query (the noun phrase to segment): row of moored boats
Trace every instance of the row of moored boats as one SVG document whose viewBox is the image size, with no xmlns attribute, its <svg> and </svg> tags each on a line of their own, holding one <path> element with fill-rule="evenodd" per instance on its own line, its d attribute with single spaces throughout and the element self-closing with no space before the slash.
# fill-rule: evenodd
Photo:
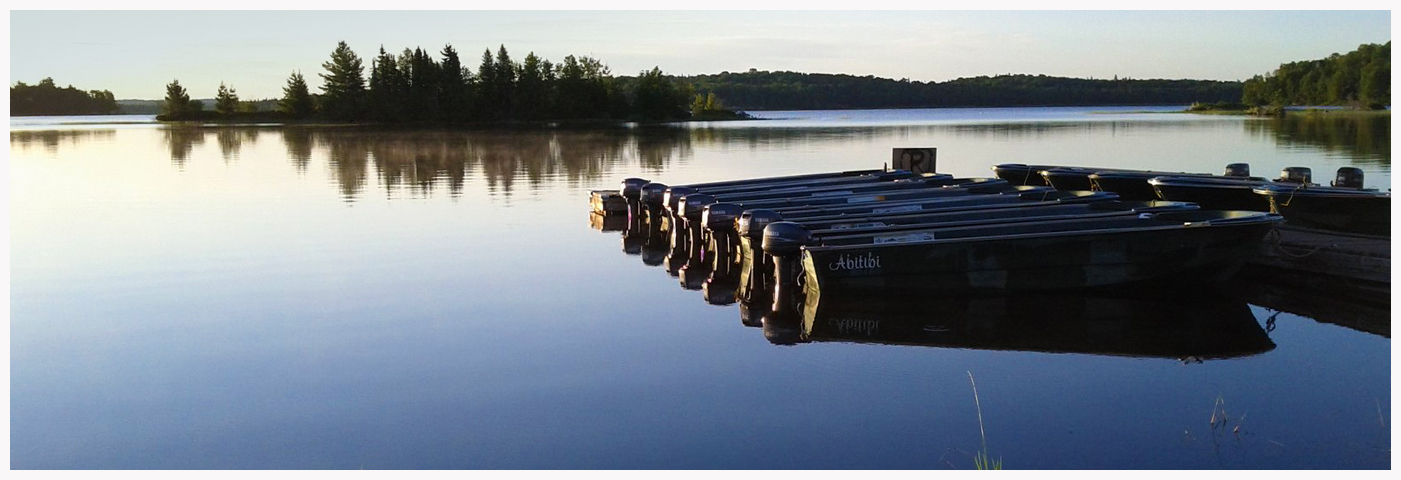
<svg viewBox="0 0 1401 480">
<path fill-rule="evenodd" d="M 1114 192 L 1123 199 L 1144 200 L 1156 199 L 1197 203 L 1202 209 L 1262 211 L 1280 213 L 1289 225 L 1347 233 L 1388 236 L 1390 232 L 1390 191 L 1365 188 L 1363 171 L 1355 167 L 1340 167 L 1334 180 L 1326 186 L 1312 182 L 1311 168 L 1303 167 L 1286 167 L 1276 179 L 1252 176 L 1248 164 L 1236 163 L 1227 166 L 1224 175 L 1045 165 L 1005 164 L 994 166 L 997 177 L 1019 185 L 1046 185 L 1062 190 L 1093 190 Z"/>
<path fill-rule="evenodd" d="M 635 246 L 649 263 L 664 263 L 688 288 L 706 289 L 708 298 L 752 303 L 772 299 L 774 311 L 812 309 L 820 299 L 858 298 L 871 292 L 921 296 L 985 292 L 997 294 L 1075 289 L 1105 290 L 1132 284 L 1198 285 L 1230 276 L 1253 255 L 1263 237 L 1286 217 L 1257 209 L 1204 208 L 1203 203 L 1148 198 L 1140 193 L 1105 189 L 1107 182 L 1131 174 L 1123 170 L 1042 167 L 1033 180 L 1029 165 L 1018 175 L 1014 165 L 998 165 L 998 178 L 969 178 L 886 170 L 851 171 L 670 186 L 635 178 L 625 180 L 618 191 L 594 191 L 591 200 L 599 217 L 625 218 Z M 1156 191 L 1182 177 L 1195 181 L 1259 181 L 1248 176 L 1169 175 L 1137 171 Z M 1090 186 L 1064 187 L 1065 170 L 1082 171 Z M 1318 187 L 1306 181 L 1295 187 L 1294 206 L 1304 190 L 1344 190 L 1344 186 Z M 1279 188 L 1282 181 L 1267 182 L 1252 189 Z"/>
</svg>

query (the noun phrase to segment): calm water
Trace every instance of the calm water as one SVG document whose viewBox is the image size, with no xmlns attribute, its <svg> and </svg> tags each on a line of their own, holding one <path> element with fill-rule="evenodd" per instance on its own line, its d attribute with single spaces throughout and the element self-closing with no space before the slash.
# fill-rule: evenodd
<svg viewBox="0 0 1401 480">
<path fill-rule="evenodd" d="M 18 469 L 311 468 L 512 468 L 967 469 L 982 444 L 970 375 L 975 376 L 989 451 L 1009 468 L 1390 468 L 1390 299 L 1353 299 L 1251 286 L 1249 298 L 1138 302 L 1087 298 L 984 300 L 952 307 L 938 329 L 861 303 L 843 321 L 816 327 L 809 343 L 791 344 L 801 326 L 745 327 L 737 305 L 713 306 L 664 271 L 623 252 L 619 233 L 591 228 L 586 192 L 634 176 L 670 183 L 879 167 L 894 147 L 939 147 L 938 170 L 962 176 L 989 176 L 995 163 L 1069 164 L 1218 172 L 1228 163 L 1249 162 L 1257 175 L 1270 176 L 1285 166 L 1310 166 L 1325 181 L 1339 165 L 1361 166 L 1368 186 L 1390 188 L 1390 120 L 1289 119 L 1285 121 L 1149 112 L 1150 108 L 1041 108 L 759 113 L 770 120 L 642 129 L 455 132 L 273 127 L 165 128 L 140 117 L 10 120 L 11 465 Z M 1268 299 L 1294 300 L 1284 312 Z M 869 336 L 877 322 L 890 337 Z M 932 335 L 963 328 L 969 336 Z M 993 318 L 966 312 L 1009 311 Z"/>
</svg>

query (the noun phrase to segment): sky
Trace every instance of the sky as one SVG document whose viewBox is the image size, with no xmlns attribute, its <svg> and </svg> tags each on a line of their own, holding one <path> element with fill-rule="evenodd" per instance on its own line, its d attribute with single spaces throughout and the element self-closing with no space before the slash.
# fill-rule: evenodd
<svg viewBox="0 0 1401 480">
<path fill-rule="evenodd" d="M 300 70 L 316 92 L 325 61 L 342 39 L 363 59 L 366 69 L 381 46 L 392 53 L 419 46 L 436 54 L 448 43 L 458 51 L 464 65 L 475 71 L 483 51 L 504 45 L 515 61 L 530 53 L 555 62 L 568 55 L 591 56 L 607 64 L 615 75 L 633 75 L 656 66 L 668 74 L 686 75 L 757 70 L 839 73 L 927 81 L 1016 73 L 1086 78 L 1147 78 L 1241 80 L 1271 71 L 1283 63 L 1348 52 L 1365 43 L 1385 43 L 1391 39 L 1390 11 L 509 11 L 10 11 L 10 82 L 38 83 L 44 77 L 85 90 L 110 90 L 119 99 L 161 99 L 167 83 L 176 79 L 196 98 L 212 98 L 221 82 L 231 85 L 243 100 L 280 97 L 289 74 Z M 526 1 L 521 7 L 540 8 Z"/>
</svg>

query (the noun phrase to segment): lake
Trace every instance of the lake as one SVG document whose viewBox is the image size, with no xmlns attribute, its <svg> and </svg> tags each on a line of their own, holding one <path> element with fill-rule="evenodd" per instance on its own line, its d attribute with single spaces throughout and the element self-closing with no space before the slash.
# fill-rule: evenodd
<svg viewBox="0 0 1401 480">
<path fill-rule="evenodd" d="M 1290 117 L 1284 120 L 1173 113 L 1178 107 L 753 112 L 764 120 L 588 130 L 421 130 L 342 127 L 167 127 L 146 117 L 10 118 L 10 459 L 14 469 L 969 469 L 982 446 L 1009 469 L 1390 469 L 1390 300 L 1255 288 L 1256 296 L 1143 302 L 1077 297 L 962 300 L 948 311 L 999 310 L 1006 316 L 950 318 L 947 324 L 977 332 L 938 343 L 856 336 L 876 325 L 908 325 L 888 316 L 857 318 L 805 337 L 775 326 L 745 327 L 738 304 L 713 305 L 659 267 L 624 252 L 620 234 L 590 225 L 588 190 L 614 188 L 627 176 L 674 184 L 761 176 L 882 167 L 895 147 L 937 147 L 939 172 L 987 177 L 996 163 L 1061 164 L 1221 173 L 1227 163 L 1248 162 L 1254 175 L 1272 177 L 1286 166 L 1308 166 L 1322 184 L 1341 166 L 1360 166 L 1368 187 L 1390 188 L 1390 117 Z M 1317 308 L 1282 307 L 1261 299 L 1282 297 Z"/>
</svg>

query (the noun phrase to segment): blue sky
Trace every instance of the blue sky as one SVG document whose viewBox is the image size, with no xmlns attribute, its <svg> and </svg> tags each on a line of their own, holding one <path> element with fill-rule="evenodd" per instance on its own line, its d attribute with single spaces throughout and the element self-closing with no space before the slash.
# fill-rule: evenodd
<svg viewBox="0 0 1401 480">
<path fill-rule="evenodd" d="M 162 99 L 165 84 L 176 78 L 197 98 L 213 97 L 220 81 L 233 85 L 243 99 L 278 97 L 290 72 L 301 70 L 315 90 L 322 67 L 339 40 L 345 40 L 368 63 L 382 45 L 392 53 L 418 46 L 436 52 L 450 42 L 459 52 L 465 65 L 475 71 L 483 50 L 504 44 L 517 61 L 530 51 L 555 62 L 569 54 L 598 57 L 617 74 L 632 74 L 656 66 L 670 74 L 696 74 L 755 69 L 869 75 L 927 81 L 1009 73 L 1102 78 L 1116 77 L 1238 80 L 1271 70 L 1283 63 L 1350 51 L 1363 43 L 1385 43 L 1391 36 L 1390 11 L 1050 11 L 804 11 L 623 11 L 619 12 L 487 11 L 322 12 L 318 11 L 140 11 L 134 12 L 10 11 L 10 84 L 53 77 L 59 85 L 111 90 L 118 98 Z"/>
</svg>

